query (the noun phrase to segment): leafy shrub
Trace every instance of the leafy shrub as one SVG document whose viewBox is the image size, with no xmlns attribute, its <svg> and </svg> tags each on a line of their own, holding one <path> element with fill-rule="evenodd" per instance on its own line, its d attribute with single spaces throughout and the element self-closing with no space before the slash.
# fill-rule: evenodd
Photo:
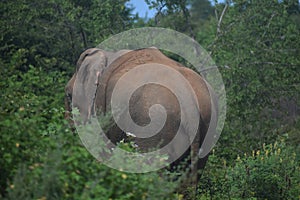
<svg viewBox="0 0 300 200">
<path fill-rule="evenodd" d="M 232 188 L 230 192 L 233 196 L 238 196 L 244 198 L 255 197 L 259 199 L 297 199 L 300 194 L 299 188 L 300 180 L 300 168 L 299 161 L 296 157 L 296 154 L 291 147 L 286 146 L 284 142 L 280 141 L 269 145 L 263 145 L 262 150 L 253 151 L 252 155 L 241 157 L 243 158 L 238 157 L 234 168 L 229 173 Z"/>
<path fill-rule="evenodd" d="M 200 192 L 199 199 L 213 198 L 216 199 L 292 199 L 298 199 L 300 194 L 299 188 L 300 182 L 300 169 L 299 158 L 293 148 L 285 144 L 284 140 L 278 140 L 280 141 L 273 144 L 266 145 L 264 144 L 260 150 L 253 151 L 250 155 L 245 153 L 243 156 L 238 156 L 235 162 L 234 166 L 228 166 L 225 160 L 217 157 L 213 154 L 210 158 L 203 175 L 201 183 L 199 188 Z"/>
<path fill-rule="evenodd" d="M 8 183 L 15 174 L 18 167 L 21 163 L 29 165 L 40 162 L 40 155 L 44 153 L 45 149 L 49 148 L 49 138 L 45 136 L 52 134 L 57 134 L 57 127 L 61 128 L 66 127 L 61 120 L 63 116 L 63 108 L 56 105 L 62 105 L 63 101 L 62 94 L 65 82 L 64 73 L 52 72 L 47 73 L 41 69 L 30 65 L 27 72 L 16 71 L 14 67 L 25 65 L 26 59 L 22 51 L 17 51 L 9 63 L 3 63 L 0 72 L 2 78 L 0 82 L 1 89 L 0 125 L 1 129 L 0 140 L 0 153 L 1 157 L 0 164 L 0 193 L 4 195 Z M 51 127 L 53 122 L 58 123 L 56 127 Z"/>
<path fill-rule="evenodd" d="M 178 185 L 175 183 L 171 183 L 156 172 L 141 174 L 126 173 L 112 169 L 96 161 L 82 145 L 78 138 L 68 132 L 63 136 L 49 137 L 48 143 L 52 143 L 52 148 L 48 148 L 41 159 L 41 162 L 30 165 L 26 164 L 21 164 L 16 173 L 12 182 L 9 183 L 7 199 L 98 199 L 117 199 L 121 200 L 134 199 L 174 199 L 177 194 L 173 194 L 174 188 Z"/>
</svg>

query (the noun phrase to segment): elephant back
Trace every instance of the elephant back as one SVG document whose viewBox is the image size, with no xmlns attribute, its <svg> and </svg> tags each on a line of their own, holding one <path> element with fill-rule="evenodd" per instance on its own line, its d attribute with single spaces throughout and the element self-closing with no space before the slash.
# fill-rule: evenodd
<svg viewBox="0 0 300 200">
<path fill-rule="evenodd" d="M 114 61 L 108 66 L 99 79 L 99 83 L 96 96 L 96 103 L 97 109 L 102 112 L 106 112 L 106 110 L 109 106 L 110 96 L 107 96 L 107 91 L 114 87 L 117 81 L 121 76 L 129 71 L 138 65 L 147 64 L 153 63 L 166 65 L 175 69 L 178 69 L 184 66 L 183 65 L 167 57 L 156 48 L 147 48 L 143 49 L 140 49 L 129 52 L 121 56 Z"/>
</svg>

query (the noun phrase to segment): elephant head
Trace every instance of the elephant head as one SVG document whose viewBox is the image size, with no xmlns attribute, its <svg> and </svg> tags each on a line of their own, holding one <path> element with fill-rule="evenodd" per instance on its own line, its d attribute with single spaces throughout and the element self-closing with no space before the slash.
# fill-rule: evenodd
<svg viewBox="0 0 300 200">
<path fill-rule="evenodd" d="M 98 79 L 103 73 L 106 67 L 112 63 L 116 59 L 130 50 L 123 50 L 116 52 L 107 52 L 96 48 L 88 49 L 81 54 L 77 62 L 76 66 L 76 70 L 74 74 L 67 84 L 65 88 L 65 106 L 66 110 L 65 114 L 65 118 L 70 119 L 71 116 L 72 106 L 78 108 L 82 117 L 85 121 L 89 119 L 95 112 L 95 97 L 98 85 L 99 85 Z M 77 94 L 73 95 L 73 88 L 76 87 L 76 90 L 74 90 Z M 73 96 L 76 98 L 74 100 Z"/>
</svg>

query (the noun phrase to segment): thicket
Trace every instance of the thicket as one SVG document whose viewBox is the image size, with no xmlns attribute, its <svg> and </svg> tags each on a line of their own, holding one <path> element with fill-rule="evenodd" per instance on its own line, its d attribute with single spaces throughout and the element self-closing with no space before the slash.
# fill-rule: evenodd
<svg viewBox="0 0 300 200">
<path fill-rule="evenodd" d="M 235 0 L 223 5 L 217 3 L 213 6 L 207 1 L 164 0 L 154 1 L 146 1 L 150 7 L 157 9 L 157 16 L 147 21 L 132 14 L 132 9 L 125 0 L 110 1 L 84 0 L 69 0 L 65 1 L 51 0 L 19 0 L 11 1 L 5 0 L 0 2 L 0 25 L 1 29 L 0 46 L 0 74 L 1 100 L 0 115 L 0 198 L 7 199 L 159 199 L 182 199 L 182 195 L 173 193 L 176 184 L 162 178 L 158 173 L 138 174 L 130 174 L 117 171 L 100 164 L 84 148 L 78 136 L 71 132 L 64 118 L 64 87 L 75 69 L 74 65 L 79 55 L 85 48 L 92 47 L 111 35 L 134 27 L 149 26 L 160 26 L 174 29 L 187 34 L 194 38 L 209 51 L 219 67 L 226 87 L 227 94 L 228 112 L 225 126 L 217 145 L 214 149 L 204 170 L 199 188 L 198 199 L 300 199 L 300 124 L 299 120 L 300 68 L 300 9 L 298 0 L 271 1 L 267 0 Z"/>
</svg>

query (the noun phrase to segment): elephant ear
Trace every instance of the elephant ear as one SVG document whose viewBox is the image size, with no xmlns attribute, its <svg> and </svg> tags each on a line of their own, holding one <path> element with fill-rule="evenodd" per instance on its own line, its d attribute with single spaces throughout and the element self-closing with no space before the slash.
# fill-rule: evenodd
<svg viewBox="0 0 300 200">
<path fill-rule="evenodd" d="M 78 108 L 81 117 L 84 122 L 90 119 L 90 118 L 95 112 L 95 105 L 94 105 L 96 93 L 98 85 L 98 78 L 103 72 L 107 64 L 107 59 L 103 51 L 99 49 L 93 48 L 94 49 L 89 49 L 82 53 L 77 63 L 77 73 L 73 89 L 73 107 Z"/>
</svg>

